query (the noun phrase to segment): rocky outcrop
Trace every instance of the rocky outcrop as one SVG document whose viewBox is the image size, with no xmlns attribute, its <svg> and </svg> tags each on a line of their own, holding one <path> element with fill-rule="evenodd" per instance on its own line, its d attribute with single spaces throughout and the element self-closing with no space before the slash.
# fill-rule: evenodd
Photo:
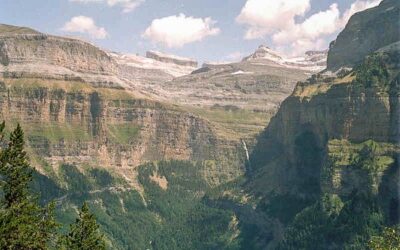
<svg viewBox="0 0 400 250">
<path fill-rule="evenodd" d="M 260 137 L 251 161 L 254 170 L 267 165 L 269 161 L 280 155 L 285 155 L 282 165 L 292 166 L 294 171 L 299 160 L 298 150 L 302 140 L 312 144 L 315 150 L 319 151 L 323 159 L 323 152 L 330 140 L 345 140 L 355 143 L 359 143 L 370 140 L 382 143 L 397 143 L 399 138 L 398 121 L 400 120 L 398 90 L 399 82 L 397 54 L 393 54 L 388 57 L 388 64 L 382 72 L 395 72 L 390 77 L 377 80 L 381 85 L 370 85 L 360 76 L 363 72 L 351 73 L 343 78 L 312 78 L 307 82 L 298 84 L 292 95 L 283 102 L 277 114 L 272 120 L 268 127 Z M 372 63 L 366 67 L 371 67 L 371 72 L 379 69 L 372 69 Z M 298 178 L 294 172 L 291 177 Z M 386 54 L 381 57 L 387 58 Z"/>
<path fill-rule="evenodd" d="M 327 54 L 328 52 L 327 50 L 321 51 L 307 51 L 304 56 L 297 57 L 291 58 L 287 58 L 281 55 L 277 52 L 262 44 L 254 53 L 246 57 L 241 61 L 245 62 L 262 63 L 272 65 L 288 68 L 292 68 L 316 73 L 321 71 L 325 69 L 326 67 Z"/>
<path fill-rule="evenodd" d="M 139 55 L 125 54 L 118 53 L 114 52 L 110 52 L 109 55 L 117 62 L 119 70 L 118 72 L 118 76 L 126 80 L 132 84 L 137 85 L 144 85 L 142 86 L 157 84 L 169 81 L 176 77 L 178 77 L 190 74 L 190 73 L 197 68 L 190 66 L 184 66 L 172 63 L 161 62 L 150 58 L 146 58 Z"/>
<path fill-rule="evenodd" d="M 0 115 L 11 127 L 14 121 L 20 122 L 27 134 L 29 147 L 34 159 L 43 159 L 50 165 L 56 168 L 63 163 L 74 164 L 80 166 L 104 167 L 120 175 L 134 180 L 135 167 L 146 162 L 171 159 L 214 162 L 210 171 L 215 181 L 222 179 L 230 179 L 238 175 L 242 171 L 240 165 L 246 158 L 240 142 L 229 141 L 217 136 L 209 123 L 198 117 L 174 107 L 162 104 L 149 100 L 136 97 L 122 90 L 95 88 L 83 83 L 23 79 L 13 80 L 5 79 L 0 92 Z"/>
<path fill-rule="evenodd" d="M 275 64 L 271 65 L 269 62 L 261 61 L 244 61 L 246 62 L 215 65 L 209 65 L 193 72 L 189 75 L 177 78 L 169 82 L 162 83 L 158 86 L 160 94 L 168 95 L 169 98 L 181 104 L 205 107 L 211 107 L 215 105 L 225 106 L 230 105 L 249 110 L 260 110 L 266 112 L 273 110 L 292 92 L 297 81 L 304 80 L 309 76 L 308 72 L 296 69 L 288 68 Z"/>
<path fill-rule="evenodd" d="M 33 32 L 16 27 L 12 30 L 19 30 L 20 32 L 13 33 L 7 32 L 0 33 L 0 72 L 6 77 L 31 77 L 61 79 L 80 79 L 91 83 L 98 86 L 120 87 L 124 83 L 116 76 L 117 70 L 117 65 L 105 52 L 86 42 L 72 39 L 48 35 L 37 32 Z M 5 29 L 4 26 L 0 26 L 0 30 Z"/>
<path fill-rule="evenodd" d="M 387 220 L 394 223 L 398 213 L 399 196 L 398 183 L 398 161 L 400 153 L 400 73 L 398 52 L 388 53 L 373 54 L 353 71 L 335 78 L 316 75 L 305 82 L 297 84 L 293 94 L 284 101 L 275 117 L 271 120 L 265 131 L 261 133 L 250 157 L 248 168 L 249 181 L 246 185 L 248 191 L 261 201 L 259 204 L 260 210 L 280 221 L 281 226 L 274 226 L 279 233 L 291 221 L 296 221 L 297 216 L 309 206 L 317 201 L 324 195 L 332 195 L 346 201 L 354 194 L 372 197 L 379 201 L 378 205 Z M 287 211 L 282 213 L 270 213 L 277 206 Z M 271 246 L 277 241 L 281 240 L 279 234 L 270 242 Z M 298 209 L 293 215 L 292 206 Z"/>
<path fill-rule="evenodd" d="M 362 61 L 364 57 L 377 50 L 383 47 L 400 40 L 400 2 L 396 0 L 385 0 L 378 6 L 356 14 L 352 16 L 345 28 L 339 35 L 335 41 L 331 43 L 328 58 L 328 70 L 335 71 L 343 67 L 352 67 Z"/>
<path fill-rule="evenodd" d="M 279 55 L 279 54 L 268 47 L 264 45 L 260 45 L 256 51 L 252 54 L 249 56 L 244 58 L 243 61 L 248 61 L 258 59 L 268 59 L 272 61 L 279 61 L 283 60 L 282 56 Z"/>
<path fill-rule="evenodd" d="M 162 62 L 174 64 L 182 66 L 185 66 L 197 68 L 198 64 L 198 62 L 194 60 L 187 58 L 180 57 L 163 53 L 155 51 L 147 51 L 146 53 L 146 57 L 149 58 Z"/>
</svg>

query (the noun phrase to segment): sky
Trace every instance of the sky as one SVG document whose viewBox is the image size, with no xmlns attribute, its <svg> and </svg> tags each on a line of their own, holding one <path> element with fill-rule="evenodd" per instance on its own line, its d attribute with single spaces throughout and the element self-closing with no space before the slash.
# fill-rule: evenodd
<svg viewBox="0 0 400 250">
<path fill-rule="evenodd" d="M 327 49 L 330 43 L 344 27 L 352 14 L 379 4 L 380 0 L 0 0 L 0 23 L 29 27 L 45 33 L 64 36 L 77 37 L 91 42 L 104 49 L 120 52 L 144 55 L 147 50 L 156 50 L 181 56 L 193 58 L 201 62 L 217 62 L 236 61 L 253 52 L 261 43 L 289 57 L 300 55 L 306 51 Z"/>
</svg>

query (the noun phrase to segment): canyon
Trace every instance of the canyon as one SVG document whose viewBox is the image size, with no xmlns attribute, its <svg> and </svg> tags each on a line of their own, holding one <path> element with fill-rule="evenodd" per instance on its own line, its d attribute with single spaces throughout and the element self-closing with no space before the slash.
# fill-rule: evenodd
<svg viewBox="0 0 400 250">
<path fill-rule="evenodd" d="M 237 62 L 225 63 L 205 63 L 200 68 L 196 60 L 150 51 L 144 56 L 106 51 L 84 41 L 44 34 L 28 28 L 0 25 L 0 119 L 5 120 L 9 131 L 19 122 L 25 131 L 27 150 L 35 170 L 35 188 L 45 201 L 56 200 L 59 211 L 58 217 L 62 223 L 70 222 L 82 201 L 88 201 L 93 208 L 111 249 L 366 249 L 370 238 L 382 229 L 399 223 L 400 206 L 399 195 L 400 116 L 399 21 L 400 8 L 398 0 L 383 0 L 379 6 L 355 14 L 327 51 L 309 51 L 302 57 L 286 58 L 263 44 L 254 53 Z"/>
</svg>

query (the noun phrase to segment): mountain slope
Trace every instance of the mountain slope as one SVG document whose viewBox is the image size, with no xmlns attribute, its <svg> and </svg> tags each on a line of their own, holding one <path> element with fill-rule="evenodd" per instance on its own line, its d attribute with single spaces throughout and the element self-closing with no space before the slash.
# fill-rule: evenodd
<svg viewBox="0 0 400 250">
<path fill-rule="evenodd" d="M 254 197 L 247 202 L 256 208 L 253 210 L 272 220 L 264 227 L 273 229 L 273 236 L 265 233 L 264 237 L 270 239 L 263 247 L 283 249 L 366 249 L 371 236 L 379 233 L 383 226 L 392 226 L 400 223 L 399 196 L 398 185 L 399 181 L 400 131 L 400 107 L 399 103 L 400 77 L 398 40 L 388 47 L 384 44 L 371 51 L 378 51 L 363 58 L 361 63 L 354 63 L 360 60 L 359 50 L 344 56 L 343 61 L 353 60 L 353 70 L 331 77 L 318 74 L 304 82 L 298 83 L 292 95 L 282 103 L 278 112 L 260 136 L 247 165 L 249 181 L 244 185 L 248 193 L 246 197 Z M 379 8 L 396 9 L 398 1 L 384 1 Z M 382 17 L 378 23 L 384 23 L 391 30 L 399 24 Z M 375 17 L 377 10 L 373 9 L 355 15 Z M 352 25 L 350 23 L 342 33 L 351 36 Z M 329 52 L 329 57 L 336 57 L 335 52 Z M 390 38 L 393 34 L 383 33 Z M 364 25 L 359 30 L 368 29 Z"/>
<path fill-rule="evenodd" d="M 230 181 L 243 174 L 247 151 L 246 143 L 230 131 L 218 129 L 207 119 L 189 112 L 184 108 L 164 102 L 141 87 L 148 86 L 146 81 L 164 81 L 163 77 L 172 77 L 168 72 L 160 77 L 165 68 L 153 68 L 154 64 L 172 67 L 170 63 L 156 63 L 152 59 L 151 68 L 147 71 L 140 67 L 133 66 L 142 74 L 136 79 L 130 77 L 129 73 L 114 56 L 88 43 L 74 39 L 50 36 L 28 29 L 2 25 L 0 37 L 0 119 L 6 121 L 7 128 L 11 129 L 20 123 L 25 132 L 29 157 L 37 172 L 35 176 L 37 190 L 41 192 L 43 200 L 56 200 L 59 220 L 65 224 L 71 223 L 76 215 L 76 208 L 87 200 L 97 216 L 112 249 L 145 249 L 152 248 L 151 242 L 176 248 L 165 236 L 177 239 L 176 231 L 183 230 L 189 233 L 193 230 L 202 230 L 202 224 L 209 219 L 222 222 L 213 224 L 218 228 L 211 235 L 204 232 L 209 242 L 201 241 L 194 232 L 182 242 L 192 242 L 197 246 L 213 245 L 218 238 L 221 245 L 229 244 L 230 233 L 223 233 L 231 221 L 231 213 L 208 207 L 202 200 L 206 192 L 216 186 Z M 201 215 L 196 223 L 189 222 L 191 213 Z M 168 211 L 180 211 L 172 215 Z M 186 245 L 179 245 L 183 250 Z M 219 221 L 214 219 L 223 216 Z M 175 228 L 169 229 L 172 224 Z"/>
<path fill-rule="evenodd" d="M 365 56 L 383 47 L 396 42 L 400 40 L 400 2 L 396 0 L 384 0 L 378 6 L 356 14 L 352 16 L 345 28 L 330 46 L 328 61 L 328 70 L 335 71 L 343 67 L 352 67 L 357 64 L 361 63 Z"/>
</svg>

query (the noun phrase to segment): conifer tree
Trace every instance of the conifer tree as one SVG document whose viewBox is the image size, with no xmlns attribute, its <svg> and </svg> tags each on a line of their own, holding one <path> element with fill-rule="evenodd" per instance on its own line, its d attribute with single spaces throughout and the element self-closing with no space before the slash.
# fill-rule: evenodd
<svg viewBox="0 0 400 250">
<path fill-rule="evenodd" d="M 375 250 L 399 250 L 400 248 L 400 226 L 398 226 L 394 228 L 385 228 L 381 236 L 374 236 L 369 243 L 369 245 L 370 249 Z"/>
<path fill-rule="evenodd" d="M 64 248 L 70 250 L 102 250 L 106 249 L 105 244 L 104 236 L 100 233 L 99 226 L 96 222 L 95 216 L 90 212 L 88 204 L 85 202 L 82 207 L 78 217 L 75 223 L 70 225 L 70 231 L 65 237 L 63 241 Z"/>
<path fill-rule="evenodd" d="M 17 249 L 21 250 L 28 249 L 48 249 L 48 245 L 54 237 L 54 233 L 57 225 L 54 219 L 54 203 L 42 208 L 38 203 L 38 198 L 30 193 L 30 184 L 32 180 L 32 169 L 28 161 L 28 158 L 24 149 L 24 134 L 20 125 L 12 132 L 8 144 L 4 140 L 4 121 L 0 126 L 0 166 L 1 190 L 2 194 L 0 198 L 0 249 Z"/>
</svg>

